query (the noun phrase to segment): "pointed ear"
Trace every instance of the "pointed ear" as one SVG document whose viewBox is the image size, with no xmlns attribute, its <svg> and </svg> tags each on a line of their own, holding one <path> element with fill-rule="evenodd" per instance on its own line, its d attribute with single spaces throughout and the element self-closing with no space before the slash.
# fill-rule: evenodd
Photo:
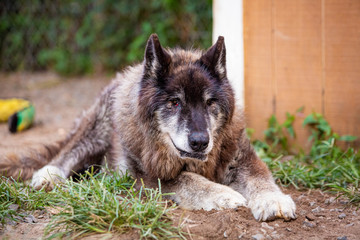
<svg viewBox="0 0 360 240">
<path fill-rule="evenodd" d="M 165 49 L 163 49 L 161 45 L 158 37 L 156 34 L 152 34 L 149 38 L 146 45 L 144 61 L 145 73 L 149 76 L 155 77 L 159 77 L 168 72 L 168 69 L 171 62 L 171 58 L 169 54 L 167 53 Z"/>
<path fill-rule="evenodd" d="M 224 38 L 223 36 L 219 36 L 217 42 L 204 53 L 200 59 L 200 61 L 211 73 L 212 74 L 220 79 L 226 78 L 227 74 L 226 73 L 226 51 L 225 47 Z"/>
</svg>

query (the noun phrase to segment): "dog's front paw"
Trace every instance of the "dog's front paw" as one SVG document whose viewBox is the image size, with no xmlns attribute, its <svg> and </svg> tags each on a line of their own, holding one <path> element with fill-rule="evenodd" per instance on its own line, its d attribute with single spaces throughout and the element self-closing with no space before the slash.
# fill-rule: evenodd
<svg viewBox="0 0 360 240">
<path fill-rule="evenodd" d="M 256 220 L 263 221 L 272 220 L 276 218 L 283 218 L 286 220 L 296 219 L 296 213 L 295 215 L 296 208 L 295 203 L 289 195 L 286 195 L 279 191 L 271 192 L 260 193 L 255 196 L 249 200 L 248 206 L 251 210 Z"/>
<path fill-rule="evenodd" d="M 31 186 L 36 190 L 39 190 L 43 188 L 47 191 L 51 191 L 54 188 L 55 184 L 64 181 L 65 177 L 66 177 L 62 170 L 55 166 L 44 166 L 44 167 L 40 169 L 36 172 L 34 174 L 31 182 Z"/>
<path fill-rule="evenodd" d="M 243 206 L 246 206 L 246 199 L 238 192 L 226 186 L 221 186 L 221 188 L 219 188 L 212 194 L 211 194 L 202 207 L 203 209 L 208 211 L 213 209 L 218 210 L 229 208 L 235 208 Z"/>
</svg>

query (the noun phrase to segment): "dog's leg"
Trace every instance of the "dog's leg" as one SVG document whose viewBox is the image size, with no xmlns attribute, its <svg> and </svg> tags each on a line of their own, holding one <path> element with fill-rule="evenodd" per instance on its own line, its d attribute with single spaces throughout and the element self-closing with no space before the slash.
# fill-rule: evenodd
<svg viewBox="0 0 360 240">
<path fill-rule="evenodd" d="M 192 210 L 202 209 L 206 210 L 231 208 L 235 208 L 241 206 L 246 206 L 246 199 L 239 193 L 227 186 L 213 182 L 195 173 L 187 172 L 183 172 L 174 180 L 162 183 L 163 192 L 175 192 L 175 195 L 171 195 L 170 199 L 177 203 L 181 208 Z"/>
<path fill-rule="evenodd" d="M 75 127 L 68 136 L 67 143 L 55 158 L 50 161 L 49 164 L 35 172 L 33 176 L 31 185 L 36 189 L 40 189 L 44 187 L 48 190 L 50 190 L 54 187 L 54 183 L 61 181 L 69 176 L 74 172 L 81 170 L 93 164 L 100 164 L 106 152 L 110 146 L 112 129 L 111 116 L 111 111 L 112 91 L 116 86 L 115 84 L 111 84 L 103 91 L 100 97 L 96 101 L 75 123 Z"/>
<path fill-rule="evenodd" d="M 234 163 L 231 167 L 226 177 L 226 184 L 242 194 L 247 199 L 249 208 L 251 209 L 254 216 L 258 221 L 262 221 L 271 220 L 277 218 L 283 218 L 286 220 L 296 219 L 296 213 L 295 215 L 296 208 L 295 204 L 290 196 L 283 193 L 275 183 L 271 173 L 264 162 L 259 159 L 246 136 L 244 134 L 239 145 L 240 149 L 237 157 Z"/>
</svg>

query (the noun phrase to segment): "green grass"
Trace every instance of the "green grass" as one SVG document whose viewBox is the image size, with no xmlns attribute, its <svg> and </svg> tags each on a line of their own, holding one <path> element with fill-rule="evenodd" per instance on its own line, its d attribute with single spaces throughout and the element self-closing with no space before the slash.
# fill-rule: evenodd
<svg viewBox="0 0 360 240">
<path fill-rule="evenodd" d="M 0 223 L 3 224 L 5 223 L 5 219 L 8 218 L 14 220 L 14 217 L 22 213 L 13 209 L 9 208 L 12 205 L 17 205 L 19 209 L 29 211 L 38 209 L 42 209 L 44 206 L 57 204 L 58 200 L 53 197 L 53 193 L 45 193 L 43 190 L 39 191 L 34 191 L 30 186 L 25 186 L 23 182 L 15 181 L 11 180 L 0 175 Z"/>
<path fill-rule="evenodd" d="M 273 115 L 269 120 L 269 128 L 265 131 L 266 141 L 254 140 L 253 144 L 258 154 L 267 164 L 271 170 L 275 178 L 283 185 L 291 185 L 298 189 L 303 188 L 318 188 L 336 192 L 349 199 L 350 202 L 360 206 L 360 153 L 351 147 L 347 147 L 345 150 L 337 145 L 338 142 L 344 142 L 350 145 L 357 137 L 347 135 L 343 136 L 334 133 L 327 121 L 319 113 L 313 113 L 306 117 L 302 125 L 309 129 L 311 133 L 309 139 L 312 143 L 310 150 L 306 153 L 303 149 L 298 149 L 296 153 L 290 151 L 292 146 L 288 146 L 289 138 L 297 137 L 292 126 L 295 119 L 294 115 L 287 113 L 287 119 L 281 125 Z M 302 109 L 297 110 L 302 112 Z"/>
<path fill-rule="evenodd" d="M 47 206 L 57 209 L 58 213 L 53 216 L 51 221 L 46 228 L 45 235 L 48 239 L 57 238 L 75 238 L 81 235 L 96 233 L 125 233 L 131 230 L 135 230 L 141 238 L 165 239 L 174 238 L 185 238 L 180 226 L 174 226 L 171 217 L 171 212 L 176 206 L 162 198 L 166 195 L 161 193 L 161 189 L 150 189 L 143 187 L 135 191 L 133 180 L 128 175 L 122 176 L 115 172 L 104 171 L 99 173 L 88 172 L 80 177 L 79 181 L 68 180 L 61 186 L 56 187 L 53 191 L 46 193 L 43 191 L 33 191 L 21 183 L 3 179 L 1 186 L 1 191 L 0 198 L 1 204 L 0 215 L 1 219 L 10 218 L 20 213 L 8 209 L 11 204 L 19 204 L 20 208 L 26 210 L 41 209 Z"/>
</svg>

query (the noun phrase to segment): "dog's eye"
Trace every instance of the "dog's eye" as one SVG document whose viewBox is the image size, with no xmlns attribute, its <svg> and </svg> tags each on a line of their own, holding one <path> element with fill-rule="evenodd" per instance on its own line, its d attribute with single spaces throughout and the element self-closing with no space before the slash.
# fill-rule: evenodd
<svg viewBox="0 0 360 240">
<path fill-rule="evenodd" d="M 180 100 L 178 99 L 173 99 L 169 100 L 169 102 L 172 107 L 179 107 L 180 105 Z"/>
<path fill-rule="evenodd" d="M 209 107 L 210 106 L 213 105 L 216 101 L 216 99 L 215 98 L 211 98 L 207 100 L 206 103 Z"/>
</svg>

